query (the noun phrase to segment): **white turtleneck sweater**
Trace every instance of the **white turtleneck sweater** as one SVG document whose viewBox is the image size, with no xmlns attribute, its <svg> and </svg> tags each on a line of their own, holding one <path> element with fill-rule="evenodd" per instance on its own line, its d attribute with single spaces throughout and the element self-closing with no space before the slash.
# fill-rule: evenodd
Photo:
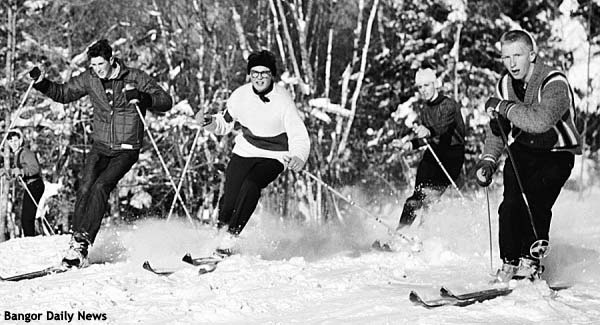
<svg viewBox="0 0 600 325">
<path fill-rule="evenodd" d="M 204 128 L 219 135 L 225 134 L 233 130 L 234 123 L 238 122 L 242 127 L 242 131 L 236 136 L 233 153 L 243 157 L 259 157 L 275 159 L 283 162 L 283 156 L 296 156 L 304 162 L 308 159 L 310 148 L 310 139 L 308 133 L 289 92 L 277 84 L 273 84 L 273 90 L 265 95 L 270 102 L 263 102 L 253 90 L 250 82 L 234 90 L 227 102 L 227 109 L 221 114 L 213 115 L 213 122 Z"/>
</svg>

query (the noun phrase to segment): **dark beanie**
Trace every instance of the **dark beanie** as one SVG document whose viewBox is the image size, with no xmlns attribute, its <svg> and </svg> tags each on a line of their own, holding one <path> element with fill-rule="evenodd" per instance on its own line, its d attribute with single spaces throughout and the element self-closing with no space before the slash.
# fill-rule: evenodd
<svg viewBox="0 0 600 325">
<path fill-rule="evenodd" d="M 260 66 L 268 67 L 274 77 L 277 75 L 276 62 L 274 54 L 266 50 L 261 50 L 263 51 L 251 53 L 248 58 L 247 73 L 250 74 L 251 67 Z"/>
</svg>

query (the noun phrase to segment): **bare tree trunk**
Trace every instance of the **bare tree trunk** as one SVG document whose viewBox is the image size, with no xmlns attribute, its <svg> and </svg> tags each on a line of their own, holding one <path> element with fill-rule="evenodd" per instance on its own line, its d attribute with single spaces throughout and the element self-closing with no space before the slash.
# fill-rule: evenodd
<svg viewBox="0 0 600 325">
<path fill-rule="evenodd" d="M 370 41 L 370 36 L 373 23 L 378 6 L 379 0 L 374 0 L 369 17 L 365 37 L 365 43 L 363 47 L 360 70 L 356 85 L 354 91 L 352 99 L 351 108 L 351 114 L 347 122 L 346 128 L 338 149 L 338 156 L 342 153 L 345 148 L 348 137 L 351 130 L 357 107 L 357 103 L 361 88 L 364 76 L 364 72 L 366 68 L 366 63 Z"/>
<path fill-rule="evenodd" d="M 282 60 L 282 64 L 285 70 L 287 67 L 287 61 L 284 48 L 283 42 L 281 36 L 279 32 L 279 27 L 280 23 L 278 17 L 277 11 L 274 4 L 273 0 L 269 0 L 269 5 L 273 18 L 274 31 L 279 50 L 280 55 Z"/>
<path fill-rule="evenodd" d="M 331 63 L 332 57 L 331 57 L 333 38 L 333 29 L 331 26 L 328 31 L 328 35 L 327 52 L 326 56 L 325 73 L 325 86 L 324 97 L 329 98 L 330 90 L 331 68 Z"/>
<path fill-rule="evenodd" d="M 460 42 L 461 32 L 463 27 L 462 23 L 458 23 L 457 29 L 455 37 L 455 42 L 454 46 L 455 46 L 454 78 L 454 100 L 458 102 L 459 102 L 459 82 L 458 71 L 460 47 Z"/>
<path fill-rule="evenodd" d="M 303 14 L 302 9 L 302 5 L 295 4 L 290 4 L 291 11 L 294 19 L 298 35 L 299 46 L 300 50 L 300 58 L 303 71 L 306 77 L 305 83 L 311 86 L 311 88 L 314 87 L 313 80 L 313 75 L 312 68 L 309 63 L 309 57 L 307 49 L 308 48 L 307 39 L 307 33 L 308 23 Z"/>
<path fill-rule="evenodd" d="M 16 0 L 9 0 L 7 8 L 7 23 L 8 27 L 7 40 L 7 47 L 5 73 L 7 80 L 8 100 L 6 104 L 5 123 L 6 126 L 10 125 L 11 117 L 10 111 L 14 101 L 14 66 L 15 48 L 16 28 L 17 4 Z M 7 237 L 6 235 L 12 232 L 13 225 L 9 216 L 8 205 L 9 183 L 5 175 L 0 176 L 0 242 L 4 241 Z M 10 163 L 8 146 L 3 147 L 3 157 L 4 167 L 7 169 Z"/>
<path fill-rule="evenodd" d="M 244 60 L 247 60 L 251 50 L 249 46 L 246 38 L 244 32 L 243 26 L 241 22 L 241 18 L 235 7 L 232 6 L 231 9 L 232 13 L 232 17 L 234 22 L 235 29 L 237 33 Z"/>
<path fill-rule="evenodd" d="M 354 31 L 353 53 L 351 61 L 346 67 L 342 74 L 342 81 L 341 100 L 340 104 L 342 108 L 345 108 L 347 103 L 349 90 L 349 83 L 353 68 L 358 56 L 358 49 L 361 36 L 362 26 L 362 20 L 364 8 L 364 0 L 359 0 L 358 6 L 357 25 Z M 328 161 L 331 162 L 336 156 L 335 152 L 340 152 L 338 145 L 341 145 L 340 137 L 343 129 L 343 116 L 338 115 L 336 119 L 336 124 L 335 133 L 332 137 L 332 145 L 328 157 Z"/>
<path fill-rule="evenodd" d="M 173 63 L 172 56 L 169 50 L 169 42 L 167 37 L 169 33 L 162 18 L 162 13 L 159 7 L 156 2 L 156 0 L 152 0 L 152 4 L 154 11 L 159 13 L 155 15 L 160 30 L 163 47 L 163 53 L 166 62 L 169 69 L 169 76 L 172 77 L 174 68 Z M 175 90 L 173 86 L 169 86 L 168 93 L 174 98 L 176 97 Z"/>
<path fill-rule="evenodd" d="M 290 35 L 284 10 L 281 0 L 269 0 L 272 1 L 276 1 L 283 28 L 290 57 L 292 61 L 292 65 L 294 69 L 295 76 L 301 81 L 303 80 L 297 61 L 291 37 Z"/>
</svg>

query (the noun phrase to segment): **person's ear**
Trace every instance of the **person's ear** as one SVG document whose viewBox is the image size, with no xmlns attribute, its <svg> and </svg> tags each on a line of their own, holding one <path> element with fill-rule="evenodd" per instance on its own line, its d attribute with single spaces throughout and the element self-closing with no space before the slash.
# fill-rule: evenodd
<svg viewBox="0 0 600 325">
<path fill-rule="evenodd" d="M 537 53 L 533 51 L 530 51 L 529 54 L 529 62 L 533 63 L 535 60 L 537 56 Z"/>
</svg>

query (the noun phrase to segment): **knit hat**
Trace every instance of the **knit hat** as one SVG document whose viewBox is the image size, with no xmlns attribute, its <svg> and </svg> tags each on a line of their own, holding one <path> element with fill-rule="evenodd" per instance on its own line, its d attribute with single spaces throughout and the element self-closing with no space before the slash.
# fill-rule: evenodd
<svg viewBox="0 0 600 325">
<path fill-rule="evenodd" d="M 271 52 L 266 50 L 263 50 L 259 52 L 255 52 L 249 55 L 248 59 L 247 72 L 249 74 L 252 67 L 259 66 L 263 66 L 268 68 L 271 72 L 274 77 L 277 73 L 275 56 Z"/>
<path fill-rule="evenodd" d="M 436 77 L 435 72 L 430 68 L 426 68 L 424 69 L 420 69 L 416 72 L 415 79 L 415 83 L 417 86 L 422 85 L 429 83 L 435 82 L 437 78 Z"/>
<path fill-rule="evenodd" d="M 17 136 L 21 139 L 23 139 L 23 134 L 21 130 L 17 128 L 13 128 L 8 131 L 7 139 L 12 137 Z"/>
</svg>

